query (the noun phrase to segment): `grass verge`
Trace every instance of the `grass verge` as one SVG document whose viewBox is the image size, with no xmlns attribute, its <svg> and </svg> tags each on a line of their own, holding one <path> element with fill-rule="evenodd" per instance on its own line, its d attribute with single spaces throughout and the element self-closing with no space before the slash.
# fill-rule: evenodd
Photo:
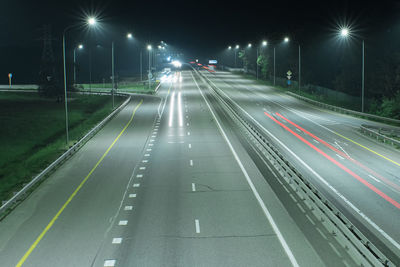
<svg viewBox="0 0 400 267">
<path fill-rule="evenodd" d="M 158 86 L 159 82 L 153 82 L 149 88 L 147 81 L 142 83 L 130 83 L 118 84 L 118 87 L 117 92 L 139 93 L 144 94 L 152 94 L 155 92 L 155 88 Z M 110 91 L 112 87 L 112 84 L 106 83 L 104 84 L 92 84 L 91 86 L 93 91 Z M 82 86 L 84 91 L 86 91 L 90 89 L 90 85 L 88 84 L 80 84 L 80 86 Z"/>
<path fill-rule="evenodd" d="M 68 149 L 65 143 L 65 124 L 64 103 L 58 103 L 53 99 L 40 98 L 37 93 L 4 93 L 0 94 L 0 123 L 2 127 L 0 133 L 1 148 L 0 153 L 0 201 L 8 200 L 13 193 L 19 190 L 37 174 Z M 109 96 L 71 94 L 69 101 L 69 132 L 71 143 L 77 141 L 112 111 L 112 102 Z M 116 105 L 123 103 L 124 97 L 115 97 Z"/>
</svg>

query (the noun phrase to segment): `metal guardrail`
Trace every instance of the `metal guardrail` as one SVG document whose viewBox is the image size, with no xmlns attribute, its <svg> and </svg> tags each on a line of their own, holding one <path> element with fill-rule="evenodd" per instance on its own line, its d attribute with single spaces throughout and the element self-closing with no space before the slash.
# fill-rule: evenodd
<svg viewBox="0 0 400 267">
<path fill-rule="evenodd" d="M 131 96 L 127 94 L 115 94 L 121 96 L 126 96 L 129 98 L 110 114 L 98 124 L 93 128 L 82 138 L 53 162 L 46 168 L 36 176 L 10 199 L 3 204 L 0 208 L 0 214 L 6 211 L 19 201 L 18 200 L 22 199 L 27 192 L 36 184 L 43 179 L 46 175 L 52 171 L 60 164 L 65 160 L 77 152 L 81 146 L 94 136 L 106 123 L 126 106 L 131 100 Z M 92 92 L 92 94 L 106 95 L 110 95 L 110 93 L 98 92 Z M 87 94 L 86 92 L 82 94 Z"/>
<path fill-rule="evenodd" d="M 292 92 L 285 92 L 288 94 L 292 96 L 312 104 L 321 107 L 345 114 L 353 115 L 366 118 L 380 121 L 393 123 L 400 124 L 400 120 L 383 117 L 366 113 L 360 112 L 355 111 L 335 106 L 319 102 L 299 95 Z"/>
<path fill-rule="evenodd" d="M 386 136 L 377 132 L 367 128 L 363 126 L 360 126 L 360 130 L 365 134 L 375 138 L 384 142 L 385 143 L 391 144 L 392 146 L 396 146 L 400 147 L 400 141 L 394 139 Z"/>
<path fill-rule="evenodd" d="M 237 110 L 242 109 L 234 102 L 229 100 L 218 92 L 218 88 L 215 88 L 200 72 L 196 72 L 212 91 L 215 97 L 227 114 L 251 140 L 259 150 L 281 175 L 281 177 L 296 193 L 319 220 L 344 247 L 347 248 L 349 254 L 354 256 L 362 266 L 394 266 L 394 264 L 361 233 L 327 198 L 317 190 L 317 188 L 301 175 L 280 153 L 264 136 L 259 128 L 248 121 L 245 114 Z"/>
</svg>

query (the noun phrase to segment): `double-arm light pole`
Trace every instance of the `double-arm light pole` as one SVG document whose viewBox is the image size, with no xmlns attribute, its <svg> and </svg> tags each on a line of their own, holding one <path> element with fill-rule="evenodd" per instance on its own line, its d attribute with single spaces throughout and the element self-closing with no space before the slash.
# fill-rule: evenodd
<svg viewBox="0 0 400 267">
<path fill-rule="evenodd" d="M 66 63 L 66 55 L 65 57 L 66 51 L 66 35 L 67 31 L 73 28 L 79 26 L 77 25 L 72 25 L 67 27 L 66 27 L 63 32 L 63 36 L 62 40 L 63 42 L 63 61 L 64 91 L 65 113 L 66 133 L 66 142 L 67 146 L 69 143 L 69 139 L 68 122 L 68 112 L 67 93 L 67 82 Z M 92 17 L 88 18 L 87 23 L 90 26 L 94 26 L 96 23 L 96 19 Z"/>
</svg>

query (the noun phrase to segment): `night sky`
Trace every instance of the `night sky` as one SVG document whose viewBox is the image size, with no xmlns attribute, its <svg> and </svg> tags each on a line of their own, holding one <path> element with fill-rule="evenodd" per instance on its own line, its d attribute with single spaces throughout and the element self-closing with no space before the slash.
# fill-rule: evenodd
<svg viewBox="0 0 400 267">
<path fill-rule="evenodd" d="M 120 1 L 116 0 L 90 1 L 29 1 L 15 0 L 2 3 L 0 14 L 1 50 L 0 83 L 6 83 L 6 73 L 10 71 L 23 73 L 21 82 L 25 82 L 36 74 L 40 60 L 42 44 L 40 40 L 41 35 L 40 28 L 42 24 L 51 24 L 55 40 L 54 49 L 57 57 L 59 54 L 62 31 L 65 27 L 82 21 L 84 14 L 97 14 L 101 20 L 102 28 L 90 33 L 83 29 L 73 30 L 68 37 L 69 44 L 75 44 L 82 41 L 107 48 L 109 39 L 117 40 L 121 48 L 120 57 L 127 58 L 122 55 L 124 48 L 123 40 L 118 39 L 129 31 L 134 34 L 137 48 L 150 42 L 155 44 L 162 40 L 177 48 L 182 49 L 188 57 L 214 57 L 230 44 L 256 42 L 265 39 L 272 41 L 287 35 L 298 42 L 310 47 L 314 42 L 331 38 L 339 24 L 351 24 L 359 37 L 366 38 L 376 35 L 381 32 L 389 31 L 400 23 L 400 8 L 399 1 L 376 1 L 372 2 L 360 1 L 247 1 L 234 2 L 210 1 Z M 123 58 L 119 63 L 122 69 L 126 68 Z M 132 61 L 137 58 L 132 56 Z"/>
</svg>

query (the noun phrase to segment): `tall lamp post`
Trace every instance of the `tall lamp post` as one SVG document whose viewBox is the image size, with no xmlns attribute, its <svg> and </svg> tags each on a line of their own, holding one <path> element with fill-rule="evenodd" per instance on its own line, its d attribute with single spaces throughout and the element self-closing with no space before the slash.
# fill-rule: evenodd
<svg viewBox="0 0 400 267">
<path fill-rule="evenodd" d="M 240 47 L 241 46 L 237 45 L 235 47 L 235 68 L 237 68 L 237 52 Z"/>
<path fill-rule="evenodd" d="M 258 46 L 257 45 L 256 54 L 256 78 L 258 81 L 259 71 L 258 63 L 259 51 L 260 47 Z M 267 41 L 262 41 L 261 45 L 261 49 L 262 48 L 267 46 Z"/>
<path fill-rule="evenodd" d="M 298 44 L 298 88 L 300 92 L 301 84 L 301 47 L 299 43 Z M 284 40 L 285 43 L 287 43 L 291 40 L 287 37 L 285 37 Z"/>
<path fill-rule="evenodd" d="M 151 81 L 151 54 L 152 46 L 150 45 L 148 45 L 147 48 L 149 56 L 149 64 L 148 79 L 148 84 L 150 90 L 151 87 L 151 83 L 150 85 Z"/>
<path fill-rule="evenodd" d="M 63 60 L 64 88 L 64 95 L 65 109 L 65 113 L 66 133 L 66 142 L 68 146 L 69 140 L 68 121 L 68 112 L 67 93 L 67 83 L 66 64 L 66 55 L 65 57 L 66 51 L 65 53 L 66 47 L 66 42 L 65 38 L 67 31 L 77 26 L 78 25 L 73 25 L 66 27 L 63 32 Z M 87 23 L 89 26 L 93 26 L 96 24 L 96 20 L 94 17 L 90 17 L 89 19 L 88 17 Z"/>
<path fill-rule="evenodd" d="M 365 78 L 365 42 L 366 41 L 362 40 L 362 67 L 361 72 L 362 76 L 361 87 L 361 112 L 364 112 L 364 104 L 365 106 L 364 100 L 365 92 L 364 88 Z M 342 28 L 339 33 L 342 38 L 346 38 L 351 37 L 351 34 L 349 29 L 347 28 Z"/>
<path fill-rule="evenodd" d="M 74 70 L 73 74 L 74 76 L 73 75 L 74 79 L 74 84 L 76 84 L 76 50 L 78 49 L 82 50 L 80 49 L 83 49 L 83 45 L 81 44 L 78 45 L 78 46 L 74 48 L 73 53 L 73 64 L 74 68 L 73 70 Z"/>
</svg>

